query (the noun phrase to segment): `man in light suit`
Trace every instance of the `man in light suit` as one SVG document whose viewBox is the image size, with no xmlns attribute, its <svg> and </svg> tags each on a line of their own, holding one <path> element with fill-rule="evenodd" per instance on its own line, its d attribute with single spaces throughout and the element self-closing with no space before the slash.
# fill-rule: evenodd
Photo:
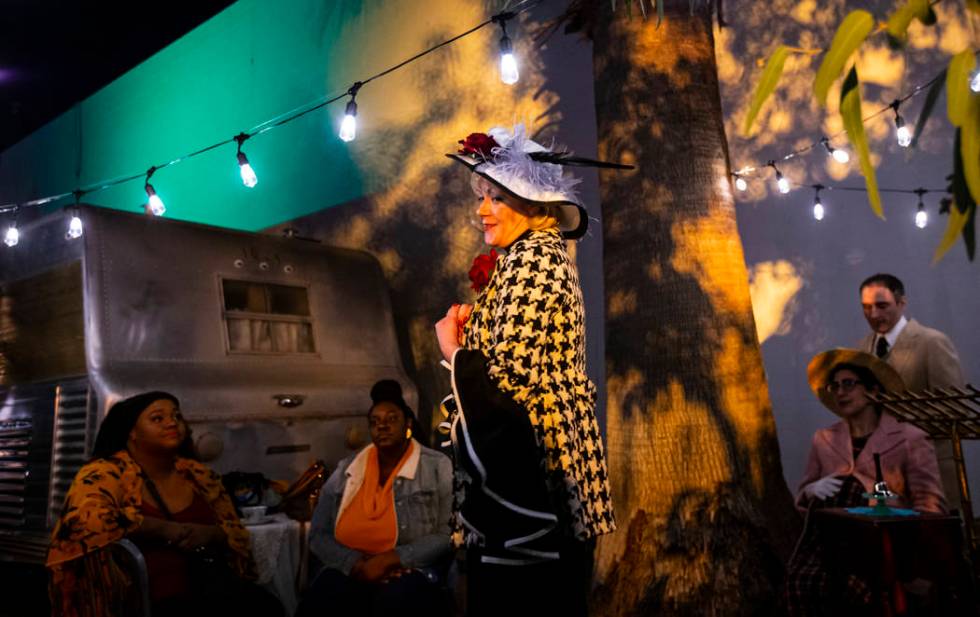
<svg viewBox="0 0 980 617">
<path fill-rule="evenodd" d="M 864 281 L 860 287 L 861 301 L 865 317 L 873 331 L 859 343 L 859 349 L 873 354 L 887 362 L 897 370 L 909 391 L 920 391 L 927 388 L 945 388 L 951 386 L 963 386 L 964 380 L 957 352 L 949 338 L 940 331 L 923 326 L 913 319 L 909 320 L 904 315 L 907 301 L 903 284 L 897 277 L 889 274 L 875 274 Z"/>
<path fill-rule="evenodd" d="M 943 332 L 921 325 L 915 319 L 908 319 L 903 315 L 907 304 L 904 286 L 894 275 L 879 273 L 868 278 L 859 286 L 864 315 L 872 330 L 859 344 L 859 348 L 884 360 L 898 372 L 909 391 L 920 392 L 925 389 L 961 386 L 965 383 L 957 352 L 952 342 Z M 937 439 L 934 443 L 945 491 L 951 502 L 957 503 L 960 492 L 951 442 L 947 439 Z"/>
</svg>

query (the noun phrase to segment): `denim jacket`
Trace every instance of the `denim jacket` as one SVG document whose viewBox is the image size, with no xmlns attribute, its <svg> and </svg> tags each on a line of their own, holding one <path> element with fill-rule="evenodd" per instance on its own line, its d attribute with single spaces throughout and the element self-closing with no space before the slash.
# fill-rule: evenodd
<svg viewBox="0 0 980 617">
<path fill-rule="evenodd" d="M 393 489 L 397 525 L 396 550 L 404 567 L 426 569 L 439 565 L 450 553 L 450 520 L 452 508 L 452 465 L 449 458 L 412 440 L 413 452 L 397 474 Z M 363 553 L 341 544 L 335 539 L 335 528 L 340 515 L 351 502 L 363 483 L 368 453 L 375 446 L 369 445 L 358 453 L 341 461 L 337 468 L 324 485 L 311 522 L 310 549 L 325 566 L 348 575 Z"/>
</svg>

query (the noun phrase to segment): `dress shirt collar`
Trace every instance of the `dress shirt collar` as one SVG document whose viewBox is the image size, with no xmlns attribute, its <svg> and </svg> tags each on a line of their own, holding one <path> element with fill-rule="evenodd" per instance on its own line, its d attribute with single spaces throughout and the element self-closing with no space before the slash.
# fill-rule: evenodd
<svg viewBox="0 0 980 617">
<path fill-rule="evenodd" d="M 907 318 L 903 315 L 900 319 L 890 331 L 883 335 L 878 334 L 875 338 L 874 344 L 876 345 L 879 338 L 883 336 L 886 340 L 888 342 L 889 350 L 893 348 L 898 337 L 908 323 Z"/>
</svg>

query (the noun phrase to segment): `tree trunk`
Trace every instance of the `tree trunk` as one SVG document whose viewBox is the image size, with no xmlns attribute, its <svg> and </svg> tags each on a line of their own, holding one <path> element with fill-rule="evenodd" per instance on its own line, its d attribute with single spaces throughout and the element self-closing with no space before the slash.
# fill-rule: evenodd
<svg viewBox="0 0 980 617">
<path fill-rule="evenodd" d="M 799 523 L 783 479 L 774 423 L 751 308 L 747 272 L 736 226 L 709 11 L 701 8 L 692 15 L 687 2 L 668 1 L 666 20 L 657 28 L 655 15 L 642 20 L 635 5 L 631 19 L 620 6 L 615 16 L 605 0 L 600 2 L 594 33 L 595 85 L 600 158 L 636 164 L 634 172 L 602 172 L 601 179 L 606 306 L 607 444 L 618 532 L 601 540 L 597 555 L 598 584 L 592 609 L 595 615 L 760 615 L 774 611 L 786 552 Z"/>
</svg>

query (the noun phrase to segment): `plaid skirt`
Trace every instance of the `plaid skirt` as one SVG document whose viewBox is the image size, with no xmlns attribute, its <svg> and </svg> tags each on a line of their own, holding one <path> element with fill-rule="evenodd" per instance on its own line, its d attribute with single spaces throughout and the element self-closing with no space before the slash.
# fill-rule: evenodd
<svg viewBox="0 0 980 617">
<path fill-rule="evenodd" d="M 787 576 L 784 589 L 784 597 L 789 615 L 796 616 L 863 614 L 871 604 L 871 590 L 867 583 L 856 576 L 827 570 L 823 554 L 823 545 L 819 532 L 811 523 L 804 528 L 800 545 L 787 567 Z M 865 490 L 861 483 L 852 476 L 846 476 L 839 492 L 826 500 L 812 500 L 808 509 L 832 507 L 839 508 L 865 506 L 868 501 L 863 495 Z"/>
</svg>

